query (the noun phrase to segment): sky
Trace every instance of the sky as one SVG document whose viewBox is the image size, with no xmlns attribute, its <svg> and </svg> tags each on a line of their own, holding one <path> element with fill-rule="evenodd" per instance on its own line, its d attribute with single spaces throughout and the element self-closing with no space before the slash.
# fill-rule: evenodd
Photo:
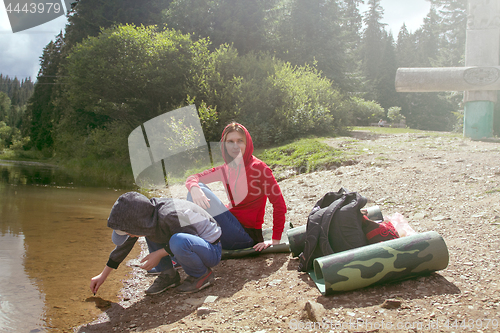
<svg viewBox="0 0 500 333">
<path fill-rule="evenodd" d="M 64 29 L 67 22 L 66 18 L 62 16 L 41 25 L 26 30 L 13 33 L 10 24 L 5 5 L 9 0 L 0 0 L 0 74 L 7 75 L 12 78 L 16 77 L 20 80 L 29 77 L 35 82 L 39 69 L 39 61 L 44 48 L 50 41 L 54 41 L 57 34 Z M 394 37 L 396 39 L 400 28 L 404 22 L 409 31 L 413 32 L 423 24 L 423 20 L 428 13 L 430 8 L 430 3 L 426 0 L 381 0 L 381 5 L 384 10 L 384 16 L 381 22 L 387 24 L 387 29 L 392 31 Z M 366 4 L 360 10 L 362 14 L 367 8 Z"/>
</svg>

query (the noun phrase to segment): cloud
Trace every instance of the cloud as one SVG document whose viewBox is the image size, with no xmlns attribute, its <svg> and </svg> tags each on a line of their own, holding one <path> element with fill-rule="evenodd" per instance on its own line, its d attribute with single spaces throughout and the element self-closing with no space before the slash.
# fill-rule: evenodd
<svg viewBox="0 0 500 333">
<path fill-rule="evenodd" d="M 30 77 L 34 82 L 39 70 L 39 59 L 43 52 L 43 48 L 52 40 L 55 40 L 55 36 L 62 30 L 64 30 L 67 20 L 65 15 L 41 25 L 21 32 L 12 33 L 8 17 L 3 2 L 0 6 L 0 74 L 7 75 L 12 78 L 16 76 L 20 79 Z"/>
<path fill-rule="evenodd" d="M 409 31 L 413 32 L 419 28 L 423 24 L 423 20 L 429 12 L 430 8 L 430 2 L 423 0 L 413 0 L 409 1 L 393 0 L 382 0 L 381 4 L 384 9 L 384 18 L 382 21 L 390 26 L 395 38 L 404 22 Z"/>
</svg>

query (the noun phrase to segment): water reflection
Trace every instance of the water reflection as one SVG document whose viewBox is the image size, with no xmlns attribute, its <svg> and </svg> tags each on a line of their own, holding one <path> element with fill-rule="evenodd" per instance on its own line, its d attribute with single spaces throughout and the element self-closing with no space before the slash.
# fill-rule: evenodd
<svg viewBox="0 0 500 333">
<path fill-rule="evenodd" d="M 73 185 L 73 180 L 67 173 L 54 166 L 41 163 L 29 162 L 4 161 L 0 160 L 0 184 L 23 185 L 55 185 L 62 186 Z"/>
<path fill-rule="evenodd" d="M 29 332 L 37 329 L 41 329 L 45 326 L 43 309 L 44 305 L 44 295 L 39 292 L 34 283 L 27 276 L 24 271 L 23 263 L 24 253 L 24 235 L 2 234 L 0 238 L 0 329 L 12 332 Z"/>
<path fill-rule="evenodd" d="M 72 327 L 89 321 L 101 312 L 94 303 L 84 302 L 88 297 L 93 296 L 89 289 L 90 278 L 100 272 L 105 264 L 113 245 L 110 239 L 111 231 L 106 226 L 106 220 L 113 203 L 125 190 L 77 187 L 72 179 L 63 174 L 59 174 L 57 169 L 45 166 L 19 165 L 2 162 L 0 166 L 0 268 L 0 327 L 13 327 L 12 331 L 35 332 L 50 330 L 67 330 Z M 99 292 L 101 298 L 114 302 L 118 301 L 117 295 L 121 286 L 120 281 L 128 270 L 123 264 L 110 278 Z"/>
</svg>

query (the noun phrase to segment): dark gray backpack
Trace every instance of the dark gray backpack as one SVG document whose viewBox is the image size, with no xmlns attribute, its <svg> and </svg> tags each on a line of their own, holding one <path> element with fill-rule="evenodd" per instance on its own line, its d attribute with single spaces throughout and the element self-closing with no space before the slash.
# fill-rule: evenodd
<svg viewBox="0 0 500 333">
<path fill-rule="evenodd" d="M 299 256 L 299 265 L 298 270 L 307 272 L 313 268 L 313 260 L 316 258 L 359 247 L 367 244 L 365 235 L 362 228 L 362 223 L 363 219 L 360 209 L 364 207 L 368 200 L 356 192 L 349 192 L 342 187 L 338 192 L 328 192 L 316 203 L 308 217 L 306 232 L 306 237 L 304 251 Z"/>
</svg>

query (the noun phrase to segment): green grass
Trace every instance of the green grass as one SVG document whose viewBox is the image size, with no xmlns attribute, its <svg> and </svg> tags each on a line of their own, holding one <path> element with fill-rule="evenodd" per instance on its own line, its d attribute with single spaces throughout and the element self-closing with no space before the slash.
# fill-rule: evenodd
<svg viewBox="0 0 500 333">
<path fill-rule="evenodd" d="M 346 159 L 342 152 L 322 142 L 326 138 L 304 138 L 288 144 L 268 149 L 256 153 L 256 157 L 262 160 L 272 169 L 293 169 L 299 171 L 299 173 L 308 172 L 312 172 L 321 169 L 327 169 L 333 166 L 338 166 Z"/>
</svg>

